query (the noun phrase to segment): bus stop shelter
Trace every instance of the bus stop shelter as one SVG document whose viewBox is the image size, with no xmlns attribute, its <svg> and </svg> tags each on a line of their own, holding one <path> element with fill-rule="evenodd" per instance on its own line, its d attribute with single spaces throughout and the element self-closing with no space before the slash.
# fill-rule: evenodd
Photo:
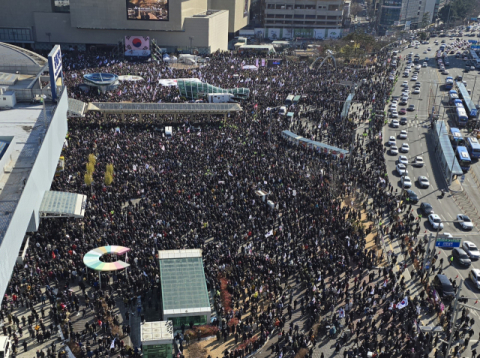
<svg viewBox="0 0 480 358">
<path fill-rule="evenodd" d="M 443 174 L 448 183 L 451 184 L 450 179 L 454 180 L 459 175 L 463 175 L 463 172 L 457 160 L 448 135 L 446 124 L 443 120 L 437 120 L 435 124 L 433 136 L 434 145 L 436 150 L 435 151 L 436 156 L 438 165 L 442 171 Z"/>
</svg>

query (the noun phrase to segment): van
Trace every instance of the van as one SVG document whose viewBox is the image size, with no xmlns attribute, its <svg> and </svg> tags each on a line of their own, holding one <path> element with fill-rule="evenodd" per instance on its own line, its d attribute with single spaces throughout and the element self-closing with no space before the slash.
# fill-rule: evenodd
<svg viewBox="0 0 480 358">
<path fill-rule="evenodd" d="M 11 342 L 9 338 L 5 336 L 0 336 L 0 357 L 3 358 L 8 358 L 10 357 L 12 352 L 11 349 Z"/>
<path fill-rule="evenodd" d="M 286 99 L 285 101 L 285 105 L 288 106 L 292 105 L 293 101 L 295 96 L 293 94 L 289 94 Z"/>
<path fill-rule="evenodd" d="M 171 138 L 172 136 L 172 127 L 170 126 L 166 126 L 165 129 L 165 135 L 167 138 Z"/>
<path fill-rule="evenodd" d="M 281 106 L 279 110 L 279 114 L 283 116 L 285 116 L 287 111 L 287 107 L 285 106 Z"/>
</svg>

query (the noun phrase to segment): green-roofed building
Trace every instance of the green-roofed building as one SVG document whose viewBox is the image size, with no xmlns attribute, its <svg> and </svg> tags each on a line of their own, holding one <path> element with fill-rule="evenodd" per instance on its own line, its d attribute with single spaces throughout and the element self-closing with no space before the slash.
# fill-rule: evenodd
<svg viewBox="0 0 480 358">
<path fill-rule="evenodd" d="M 206 98 L 208 94 L 212 94 L 229 93 L 233 94 L 236 98 L 245 99 L 249 98 L 250 88 L 242 88 L 224 89 L 209 84 L 196 81 L 184 80 L 177 80 L 178 90 L 179 88 L 180 95 L 188 99 L 195 99 Z"/>
<path fill-rule="evenodd" d="M 210 322 L 211 312 L 209 297 L 205 277 L 201 249 L 188 249 L 184 250 L 166 250 L 158 252 L 159 259 L 163 317 L 165 321 L 169 320 L 173 322 L 174 327 L 180 327 L 183 323 L 187 326 L 192 322 L 196 325 L 202 325 Z"/>
</svg>

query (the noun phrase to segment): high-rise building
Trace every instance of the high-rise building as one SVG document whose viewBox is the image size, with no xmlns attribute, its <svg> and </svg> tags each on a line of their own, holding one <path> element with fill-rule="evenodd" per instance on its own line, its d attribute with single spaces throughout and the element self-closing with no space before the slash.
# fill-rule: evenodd
<svg viewBox="0 0 480 358">
<path fill-rule="evenodd" d="M 435 4 L 441 0 L 381 0 L 380 5 L 380 13 L 378 27 L 380 35 L 385 35 L 387 31 L 395 29 L 399 30 L 410 29 L 416 29 L 421 27 L 425 16 L 425 21 L 428 25 L 433 21 L 434 17 L 438 11 L 434 9 L 439 6 Z"/>
<path fill-rule="evenodd" d="M 248 24 L 250 0 L 92 0 L 19 0 L 2 4 L 0 15 L 0 41 L 19 44 L 37 49 L 50 50 L 53 43 L 59 43 L 64 50 L 75 46 L 80 50 L 84 50 L 91 46 L 101 47 L 122 44 L 127 36 L 137 36 L 154 40 L 158 46 L 173 50 L 195 47 L 201 52 L 207 53 L 219 50 L 226 50 L 228 45 L 228 32 L 234 32 Z"/>
<path fill-rule="evenodd" d="M 344 5 L 344 0 L 265 0 L 264 7 L 264 16 L 265 36 L 274 39 L 309 38 L 315 38 L 320 39 L 341 37 L 342 32 Z"/>
</svg>

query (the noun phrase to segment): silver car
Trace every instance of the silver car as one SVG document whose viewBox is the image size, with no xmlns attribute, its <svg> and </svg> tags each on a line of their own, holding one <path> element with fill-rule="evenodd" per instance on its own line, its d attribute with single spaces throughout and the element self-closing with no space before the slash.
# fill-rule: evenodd
<svg viewBox="0 0 480 358">
<path fill-rule="evenodd" d="M 462 244 L 462 247 L 467 254 L 468 254 L 471 259 L 475 259 L 476 260 L 480 258 L 480 252 L 477 247 L 473 242 L 468 241 L 464 241 Z"/>
</svg>

